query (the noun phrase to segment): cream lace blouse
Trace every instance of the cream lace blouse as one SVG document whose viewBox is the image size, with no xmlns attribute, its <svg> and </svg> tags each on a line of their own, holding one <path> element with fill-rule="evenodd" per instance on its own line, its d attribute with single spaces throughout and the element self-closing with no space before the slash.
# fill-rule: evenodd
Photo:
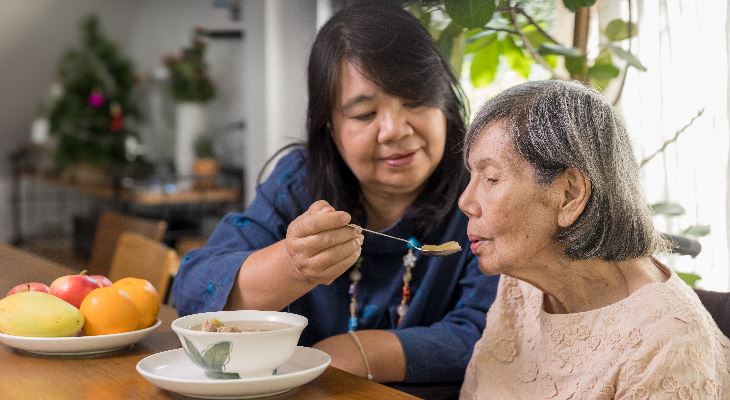
<svg viewBox="0 0 730 400">
<path fill-rule="evenodd" d="M 482 337 L 477 343 L 467 369 L 460 399 L 633 399 L 730 399 L 730 340 L 723 335 L 696 295 L 674 272 L 666 282 L 645 285 L 625 299 L 600 309 L 574 314 L 548 314 L 543 309 L 543 292 L 527 283 L 507 276 L 501 276 L 497 297 L 487 316 L 487 326 Z"/>
</svg>

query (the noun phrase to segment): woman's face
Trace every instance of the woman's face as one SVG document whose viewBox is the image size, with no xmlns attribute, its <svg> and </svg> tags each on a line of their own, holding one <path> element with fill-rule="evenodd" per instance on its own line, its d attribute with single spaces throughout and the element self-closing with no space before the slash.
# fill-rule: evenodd
<svg viewBox="0 0 730 400">
<path fill-rule="evenodd" d="M 440 109 L 388 94 L 363 76 L 352 63 L 343 62 L 340 67 L 339 94 L 332 111 L 332 137 L 342 157 L 360 183 L 363 191 L 392 195 L 413 194 L 420 191 L 443 157 L 446 139 L 446 117 Z"/>
<path fill-rule="evenodd" d="M 530 166 L 515 150 L 508 133 L 500 123 L 493 123 L 482 129 L 481 135 L 471 149 L 467 162 L 471 173 L 469 184 L 459 199 L 459 207 L 469 218 L 467 231 L 471 244 L 471 251 L 478 256 L 479 269 L 485 274 L 499 274 L 504 273 L 515 276 L 525 276 L 518 271 L 540 263 L 545 255 L 557 251 L 553 238 L 558 229 L 557 218 L 557 209 L 550 185 L 542 186 L 537 184 Z"/>
</svg>

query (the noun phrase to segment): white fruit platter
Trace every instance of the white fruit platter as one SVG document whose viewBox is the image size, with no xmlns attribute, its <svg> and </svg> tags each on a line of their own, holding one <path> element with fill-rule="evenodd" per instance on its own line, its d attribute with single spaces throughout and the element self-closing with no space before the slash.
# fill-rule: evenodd
<svg viewBox="0 0 730 400">
<path fill-rule="evenodd" d="M 54 337 L 28 337 L 11 335 L 0 333 L 0 342 L 10 347 L 41 355 L 66 355 L 70 356 L 87 355 L 110 352 L 126 347 L 140 340 L 150 334 L 161 325 L 161 321 L 158 319 L 155 324 L 147 328 L 129 332 L 94 336 Z"/>
</svg>

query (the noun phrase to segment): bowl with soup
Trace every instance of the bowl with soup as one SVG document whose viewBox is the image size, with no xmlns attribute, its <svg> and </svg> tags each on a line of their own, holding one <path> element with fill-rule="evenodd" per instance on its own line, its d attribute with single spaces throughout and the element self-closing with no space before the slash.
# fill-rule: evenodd
<svg viewBox="0 0 730 400">
<path fill-rule="evenodd" d="M 256 377 L 270 375 L 290 358 L 296 349 L 299 338 L 308 321 L 306 317 L 291 313 L 270 311 L 238 310 L 201 313 L 180 317 L 172 322 L 171 327 L 178 337 L 185 352 L 193 363 L 204 370 L 207 376 L 218 379 L 230 379 Z"/>
</svg>

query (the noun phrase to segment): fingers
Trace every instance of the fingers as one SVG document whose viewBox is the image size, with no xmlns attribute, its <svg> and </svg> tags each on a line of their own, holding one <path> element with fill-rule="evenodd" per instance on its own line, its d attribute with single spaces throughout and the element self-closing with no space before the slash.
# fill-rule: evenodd
<svg viewBox="0 0 730 400">
<path fill-rule="evenodd" d="M 317 201 L 310 206 L 308 210 L 292 222 L 287 229 L 286 248 L 293 265 L 301 276 L 313 283 L 322 284 L 329 284 L 351 266 L 360 255 L 362 245 L 364 238 L 360 230 L 347 226 L 352 218 L 348 213 L 336 210 L 325 201 Z"/>
<path fill-rule="evenodd" d="M 310 260 L 304 268 L 307 278 L 311 283 L 328 285 L 350 268 L 357 260 L 361 254 L 361 246 L 362 242 L 359 238 L 352 241 L 338 246 L 332 251 L 328 251 L 322 252 Z M 318 267 L 323 265 L 327 267 L 321 268 Z"/>
<path fill-rule="evenodd" d="M 290 225 L 287 234 L 296 237 L 304 237 L 343 227 L 347 225 L 351 220 L 350 214 L 346 212 L 334 210 L 326 201 L 321 200 L 312 204 L 308 210 L 293 221 Z"/>
<path fill-rule="evenodd" d="M 333 249 L 338 246 L 356 239 L 363 238 L 363 235 L 354 229 L 348 226 L 344 226 L 336 229 L 330 230 L 313 235 L 302 237 L 293 237 L 292 239 L 296 244 L 297 246 L 307 250 L 306 252 L 308 256 L 312 257 L 319 253 L 328 249 Z"/>
</svg>

